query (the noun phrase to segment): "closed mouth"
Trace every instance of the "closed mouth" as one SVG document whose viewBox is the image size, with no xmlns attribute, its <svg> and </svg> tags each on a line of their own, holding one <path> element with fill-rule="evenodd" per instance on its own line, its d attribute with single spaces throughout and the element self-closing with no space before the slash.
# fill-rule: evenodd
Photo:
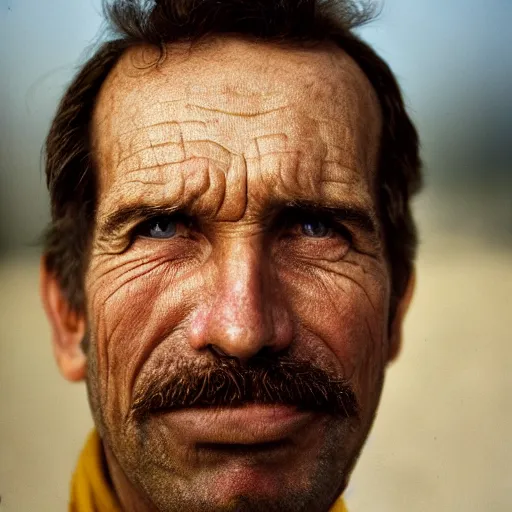
<svg viewBox="0 0 512 512">
<path fill-rule="evenodd" d="M 268 452 L 274 452 L 291 446 L 291 442 L 288 440 L 281 440 L 279 441 L 252 443 L 198 443 L 195 445 L 197 450 L 202 451 L 206 451 L 212 454 L 216 453 L 225 455 L 242 456 L 262 455 Z"/>
</svg>

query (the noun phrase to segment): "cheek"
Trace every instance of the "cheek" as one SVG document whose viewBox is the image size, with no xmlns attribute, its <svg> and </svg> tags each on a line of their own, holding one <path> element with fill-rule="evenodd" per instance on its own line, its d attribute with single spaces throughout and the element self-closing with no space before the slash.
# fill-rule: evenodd
<svg viewBox="0 0 512 512">
<path fill-rule="evenodd" d="M 338 373 L 344 378 L 349 380 L 363 403 L 370 397 L 380 382 L 386 358 L 389 292 L 389 283 L 385 266 L 374 260 L 362 262 L 348 258 L 336 265 L 310 269 L 306 272 L 287 269 L 284 278 L 293 309 L 303 337 L 315 339 L 319 351 L 326 354 L 329 366 L 335 366 Z"/>
<path fill-rule="evenodd" d="M 91 332 L 95 340 L 97 371 L 100 384 L 101 405 L 107 418 L 115 418 L 117 424 L 119 415 L 124 416 L 131 406 L 132 391 L 136 378 L 148 357 L 160 343 L 172 334 L 177 337 L 176 333 L 192 308 L 192 298 L 197 299 L 203 277 L 199 273 L 178 275 L 175 266 L 171 264 L 165 254 L 155 254 L 150 257 L 143 257 L 135 251 L 131 255 L 99 256 L 93 260 L 87 274 L 86 287 Z"/>
</svg>

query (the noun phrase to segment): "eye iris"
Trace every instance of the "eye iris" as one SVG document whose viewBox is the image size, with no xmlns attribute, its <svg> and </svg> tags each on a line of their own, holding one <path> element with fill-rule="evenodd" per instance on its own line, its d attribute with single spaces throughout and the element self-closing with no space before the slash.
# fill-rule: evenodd
<svg viewBox="0 0 512 512">
<path fill-rule="evenodd" d="M 314 237 L 318 238 L 327 236 L 329 232 L 329 228 L 322 222 L 318 220 L 313 220 L 311 221 L 307 221 L 302 224 L 302 230 L 305 235 L 309 237 Z"/>
<path fill-rule="evenodd" d="M 152 221 L 149 227 L 149 233 L 151 237 L 158 238 L 170 238 L 176 234 L 176 223 L 169 219 L 162 218 Z"/>
</svg>

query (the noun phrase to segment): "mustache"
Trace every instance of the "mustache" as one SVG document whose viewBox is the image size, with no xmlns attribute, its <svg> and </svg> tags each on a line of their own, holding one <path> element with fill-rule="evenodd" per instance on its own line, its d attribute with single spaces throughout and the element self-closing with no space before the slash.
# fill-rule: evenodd
<svg viewBox="0 0 512 512">
<path fill-rule="evenodd" d="M 213 361 L 201 366 L 191 363 L 181 363 L 179 367 L 169 371 L 161 369 L 151 375 L 151 381 L 139 386 L 134 395 L 131 411 L 134 419 L 145 420 L 149 414 L 186 408 L 221 407 L 235 407 L 250 404 L 279 404 L 293 406 L 301 410 L 321 412 L 348 418 L 359 418 L 359 408 L 356 395 L 346 380 L 333 378 L 329 373 L 310 362 L 298 360 L 285 356 L 278 357 L 255 357 L 244 364 L 235 358 L 227 358 Z"/>
</svg>

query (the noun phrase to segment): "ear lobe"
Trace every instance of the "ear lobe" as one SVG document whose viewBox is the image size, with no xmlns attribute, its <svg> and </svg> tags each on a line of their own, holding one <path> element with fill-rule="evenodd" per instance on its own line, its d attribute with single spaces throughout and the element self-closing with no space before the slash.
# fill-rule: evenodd
<svg viewBox="0 0 512 512">
<path fill-rule="evenodd" d="M 398 356 L 400 352 L 402 344 L 402 339 L 403 323 L 413 297 L 416 284 L 416 273 L 413 267 L 405 292 L 398 305 L 394 318 L 392 322 L 389 340 L 389 345 L 388 362 L 395 360 Z"/>
<path fill-rule="evenodd" d="M 52 340 L 54 355 L 61 373 L 65 378 L 71 381 L 79 381 L 85 379 L 86 367 L 86 357 L 80 346 L 86 331 L 85 315 L 73 310 L 62 291 L 55 275 L 48 270 L 44 256 L 42 257 L 40 268 L 40 292 L 44 308 L 52 329 Z"/>
</svg>

